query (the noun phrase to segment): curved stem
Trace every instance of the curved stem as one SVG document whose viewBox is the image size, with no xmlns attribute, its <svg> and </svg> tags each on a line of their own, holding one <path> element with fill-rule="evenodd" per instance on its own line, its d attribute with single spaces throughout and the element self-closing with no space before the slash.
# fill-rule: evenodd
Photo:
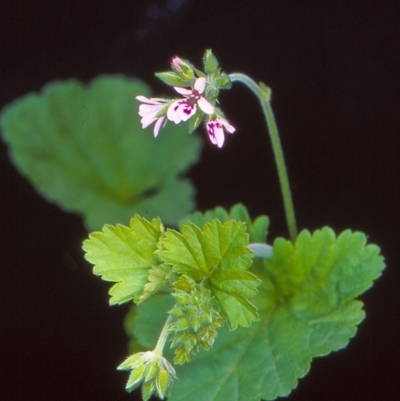
<svg viewBox="0 0 400 401">
<path fill-rule="evenodd" d="M 168 332 L 170 324 L 172 317 L 169 315 L 163 327 L 158 339 L 156 346 L 153 351 L 158 354 L 161 355 L 163 354 L 163 349 L 167 340 L 168 336 Z"/>
<path fill-rule="evenodd" d="M 276 123 L 270 101 L 270 89 L 263 84 L 258 85 L 250 78 L 244 74 L 238 73 L 233 73 L 228 75 L 232 82 L 240 82 L 247 86 L 257 97 L 259 99 L 266 121 L 272 145 L 280 183 L 286 217 L 290 237 L 293 243 L 297 236 L 297 231 L 295 215 L 287 171 L 282 148 Z"/>
</svg>

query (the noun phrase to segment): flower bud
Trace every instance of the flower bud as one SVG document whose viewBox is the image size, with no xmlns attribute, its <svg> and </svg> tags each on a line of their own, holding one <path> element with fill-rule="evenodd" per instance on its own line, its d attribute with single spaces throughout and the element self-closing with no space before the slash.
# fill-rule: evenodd
<svg viewBox="0 0 400 401">
<path fill-rule="evenodd" d="M 200 348 L 210 349 L 217 335 L 217 328 L 221 327 L 225 321 L 220 312 L 213 298 L 210 290 L 196 283 L 191 279 L 185 276 L 185 284 L 190 284 L 191 288 L 188 292 L 176 289 L 173 295 L 177 302 L 174 307 L 169 313 L 172 318 L 170 330 L 171 335 L 171 347 L 176 348 L 174 362 L 178 364 L 182 364 L 188 362 L 191 356 L 197 353 Z M 179 282 L 178 286 L 181 286 Z"/>
<path fill-rule="evenodd" d="M 231 79 L 230 79 L 229 75 L 225 73 L 221 73 L 216 79 L 216 84 L 219 89 L 230 89 L 232 85 Z"/>
<path fill-rule="evenodd" d="M 126 386 L 127 391 L 131 392 L 140 385 L 142 385 L 142 390 L 143 400 L 145 401 L 149 400 L 152 394 L 156 393 L 159 398 L 163 399 L 170 388 L 173 380 L 176 376 L 175 370 L 171 364 L 161 355 L 153 351 L 148 351 L 135 354 L 126 359 L 118 368 L 121 370 L 132 370 Z"/>
<path fill-rule="evenodd" d="M 194 70 L 190 63 L 187 61 L 183 60 L 176 56 L 172 59 L 171 65 L 172 69 L 179 75 L 186 80 L 192 80 L 194 77 Z"/>
<path fill-rule="evenodd" d="M 218 68 L 219 64 L 216 58 L 213 54 L 211 50 L 212 49 L 207 49 L 204 55 L 203 60 L 205 72 L 208 74 L 211 74 L 215 72 Z"/>
</svg>

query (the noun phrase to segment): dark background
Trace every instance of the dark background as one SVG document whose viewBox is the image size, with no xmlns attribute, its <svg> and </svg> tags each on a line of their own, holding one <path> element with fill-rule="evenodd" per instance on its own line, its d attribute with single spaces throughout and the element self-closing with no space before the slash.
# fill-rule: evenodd
<svg viewBox="0 0 400 401">
<path fill-rule="evenodd" d="M 46 82 L 74 77 L 86 82 L 102 73 L 121 73 L 142 78 L 162 94 L 170 91 L 153 77 L 153 72 L 168 69 L 171 56 L 178 55 L 200 65 L 204 49 L 212 48 L 226 72 L 243 72 L 258 80 L 262 80 L 273 89 L 273 104 L 288 164 L 299 227 L 313 230 L 329 224 L 337 233 L 348 228 L 365 232 L 372 243 L 380 244 L 388 267 L 371 290 L 363 296 L 367 317 L 346 349 L 313 361 L 310 373 L 290 396 L 289 400 L 399 400 L 399 251 L 399 78 L 399 8 L 397 1 L 303 1 L 299 0 L 229 1 L 175 0 L 143 1 L 43 0 L 39 2 L 15 0 L 0 2 L 0 107 L 31 91 L 38 91 Z M 5 146 L 0 143 L 0 234 L 1 238 L 0 323 L 0 399 L 5 400 L 133 400 L 138 394 L 130 395 L 123 390 L 128 375 L 114 370 L 127 354 L 127 340 L 122 324 L 127 307 L 108 307 L 108 285 L 92 275 L 90 266 L 83 260 L 80 244 L 87 234 L 79 216 L 66 213 L 44 200 L 10 163 Z M 191 170 L 191 175 L 198 189 L 198 206 L 202 210 L 220 205 L 228 207 L 239 201 L 247 205 L 253 216 L 268 214 L 272 221 L 270 240 L 279 235 L 287 236 L 277 178 L 271 149 L 257 101 L 238 83 L 232 91 L 222 94 L 223 109 L 237 130 L 222 150 L 210 145 L 206 136 L 202 162 Z"/>
</svg>

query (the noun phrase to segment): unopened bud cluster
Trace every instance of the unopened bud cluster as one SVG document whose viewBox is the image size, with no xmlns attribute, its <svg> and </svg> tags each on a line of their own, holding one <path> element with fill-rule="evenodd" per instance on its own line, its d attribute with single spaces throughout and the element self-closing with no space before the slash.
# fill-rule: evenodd
<svg viewBox="0 0 400 401">
<path fill-rule="evenodd" d="M 169 313 L 172 318 L 169 332 L 172 334 L 172 341 L 171 348 L 175 348 L 175 354 L 174 363 L 181 364 L 188 362 L 192 356 L 201 348 L 208 350 L 211 348 L 217 335 L 217 329 L 222 326 L 225 322 L 217 307 L 210 290 L 198 284 L 194 284 L 189 292 L 177 290 L 172 294 L 177 302 L 173 309 Z"/>
<path fill-rule="evenodd" d="M 117 368 L 121 370 L 132 370 L 126 386 L 127 391 L 132 391 L 140 385 L 142 385 L 142 389 L 143 401 L 149 400 L 152 394 L 156 393 L 160 399 L 164 399 L 170 388 L 173 380 L 177 376 L 173 367 L 163 356 L 153 351 L 152 351 L 138 353 L 131 356 Z"/>
</svg>

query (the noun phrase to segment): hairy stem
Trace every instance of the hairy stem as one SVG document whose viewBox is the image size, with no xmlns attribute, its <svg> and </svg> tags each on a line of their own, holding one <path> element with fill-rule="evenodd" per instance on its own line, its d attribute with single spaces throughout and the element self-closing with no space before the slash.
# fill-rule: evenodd
<svg viewBox="0 0 400 401">
<path fill-rule="evenodd" d="M 168 338 L 169 332 L 170 323 L 173 317 L 169 316 L 168 317 L 163 327 L 158 339 L 156 346 L 153 351 L 158 354 L 161 355 L 163 354 L 163 349 Z"/>
<path fill-rule="evenodd" d="M 259 99 L 266 121 L 272 145 L 280 183 L 286 218 L 290 237 L 293 243 L 297 236 L 297 229 L 294 209 L 287 171 L 284 157 L 279 135 L 270 100 L 270 89 L 263 85 L 259 86 L 250 78 L 244 74 L 238 73 L 233 73 L 229 75 L 232 82 L 240 82 L 247 86 L 257 97 Z"/>
</svg>

